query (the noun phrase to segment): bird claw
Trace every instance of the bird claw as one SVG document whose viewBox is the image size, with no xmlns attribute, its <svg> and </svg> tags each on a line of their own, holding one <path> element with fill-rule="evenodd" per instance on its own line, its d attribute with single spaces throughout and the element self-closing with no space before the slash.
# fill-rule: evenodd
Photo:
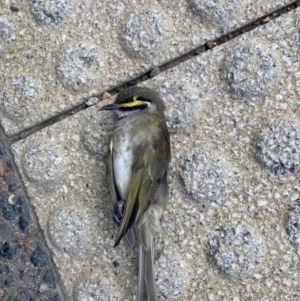
<svg viewBox="0 0 300 301">
<path fill-rule="evenodd" d="M 116 202 L 114 206 L 114 213 L 112 219 L 116 224 L 120 225 L 122 217 L 123 217 L 125 202 L 125 200 L 120 200 Z"/>
</svg>

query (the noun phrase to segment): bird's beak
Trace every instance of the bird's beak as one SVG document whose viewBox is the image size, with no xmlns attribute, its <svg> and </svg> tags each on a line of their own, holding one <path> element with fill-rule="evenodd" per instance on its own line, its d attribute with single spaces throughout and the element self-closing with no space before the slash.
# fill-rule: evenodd
<svg viewBox="0 0 300 301">
<path fill-rule="evenodd" d="M 97 111 L 112 110 L 116 110 L 120 108 L 120 105 L 116 104 L 109 104 L 111 105 L 107 105 L 102 107 Z"/>
</svg>

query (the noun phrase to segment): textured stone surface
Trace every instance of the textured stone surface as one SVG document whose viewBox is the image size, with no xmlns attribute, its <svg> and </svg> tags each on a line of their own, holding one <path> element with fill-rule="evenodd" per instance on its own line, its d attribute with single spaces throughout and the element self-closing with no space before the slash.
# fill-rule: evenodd
<svg viewBox="0 0 300 301">
<path fill-rule="evenodd" d="M 284 123 L 284 122 L 277 123 L 273 125 L 269 128 L 263 129 L 259 135 L 258 140 L 256 144 L 256 157 L 268 168 L 275 173 L 280 174 L 297 171 L 300 164 L 300 131 L 299 126 L 297 121 Z"/>
<path fill-rule="evenodd" d="M 64 0 L 60 1 L 42 0 L 44 1 L 38 0 L 32 0 L 31 3 L 31 8 L 34 15 L 42 22 L 48 25 L 57 25 L 62 22 L 65 17 L 72 9 L 72 3 L 73 1 Z"/>
<path fill-rule="evenodd" d="M 188 194 L 191 195 L 194 200 L 198 201 L 207 200 L 211 201 L 222 202 L 228 188 L 226 185 L 226 179 L 230 177 L 232 173 L 230 166 L 223 166 L 225 162 L 221 161 L 222 154 L 218 154 L 217 151 L 202 153 L 191 151 L 193 152 L 185 157 L 179 170 L 180 174 L 180 178 Z M 192 149 L 199 149 L 201 146 L 194 145 Z"/>
<path fill-rule="evenodd" d="M 139 9 L 129 14 L 121 33 L 121 43 L 130 56 L 132 56 L 143 59 L 146 61 L 153 61 L 155 65 L 156 59 L 161 52 L 163 52 L 164 44 L 169 38 L 170 34 L 168 28 L 168 18 L 160 11 L 156 9 Z"/>
<path fill-rule="evenodd" d="M 89 211 L 85 212 L 85 208 L 78 208 L 68 207 L 67 209 L 63 210 L 60 209 L 53 213 L 52 217 L 49 221 L 48 230 L 53 244 L 63 252 L 65 252 L 68 254 L 81 255 L 82 251 L 86 250 L 86 247 L 91 239 L 93 231 L 89 218 L 91 214 Z M 62 228 L 66 231 L 61 231 Z"/>
<path fill-rule="evenodd" d="M 105 75 L 103 68 L 105 64 L 102 59 L 103 55 L 100 51 L 96 46 L 83 43 L 75 43 L 77 44 L 71 45 L 62 51 L 58 59 L 58 63 L 57 67 L 58 75 L 60 82 L 67 88 L 74 91 L 79 92 L 83 90 L 85 91 L 94 87 L 98 84 L 100 79 Z"/>
<path fill-rule="evenodd" d="M 239 27 L 267 13 L 293 1 L 289 0 L 253 1 L 246 0 L 238 1 L 227 0 L 209 1 L 185 0 L 176 1 L 166 0 L 160 1 L 70 0 L 32 0 L 23 2 L 15 2 L 13 7 L 0 2 L 0 70 L 0 109 L 1 123 L 8 135 L 12 135 L 69 109 L 100 93 L 124 83 L 142 74 L 223 34 Z M 267 93 L 276 82 L 277 69 L 271 68 L 275 58 L 272 53 L 252 47 L 239 49 L 228 58 L 225 75 L 232 89 L 236 89 L 239 94 L 247 93 L 248 88 L 257 96 Z M 235 62 L 240 52 L 245 58 L 245 62 L 254 66 L 239 73 L 234 69 L 241 68 L 242 61 Z M 254 71 L 255 63 L 266 67 L 262 73 Z M 236 83 L 248 77 L 249 73 L 256 78 L 245 81 L 242 86 Z M 265 85 L 260 85 L 260 89 L 253 87 L 259 79 L 264 81 Z"/>
<path fill-rule="evenodd" d="M 286 223 L 286 229 L 288 236 L 289 234 L 290 239 L 295 245 L 298 249 L 298 255 L 300 250 L 299 248 L 300 244 L 300 212 L 299 195 L 295 195 L 292 197 L 297 198 L 294 202 L 291 210 L 288 216 Z"/>
<path fill-rule="evenodd" d="M 296 167 L 299 151 L 297 134 L 299 115 L 300 93 L 298 88 L 299 28 L 300 9 L 298 9 L 256 29 L 142 83 L 157 90 L 165 100 L 167 121 L 170 129 L 173 158 L 170 170 L 170 198 L 168 207 L 163 217 L 161 232 L 156 239 L 157 243 L 155 260 L 158 292 L 161 300 L 299 300 L 298 210 L 299 188 L 299 171 Z M 111 219 L 111 207 L 106 180 L 106 158 L 108 137 L 115 121 L 111 113 L 97 112 L 100 104 L 80 112 L 13 145 L 15 158 L 57 266 L 69 298 L 73 300 L 134 300 L 137 282 L 137 248 L 127 251 L 123 245 L 112 248 L 117 230 Z M 267 163 L 275 150 L 275 158 L 287 157 L 281 166 L 287 172 L 275 172 L 277 165 L 272 161 L 271 167 Z M 102 105 L 112 102 L 114 97 L 104 101 Z M 190 2 L 194 9 L 198 2 Z"/>
<path fill-rule="evenodd" d="M 280 68 L 278 57 L 277 59 L 275 49 L 269 49 L 258 41 L 254 41 L 250 45 L 238 47 L 239 48 L 226 57 L 224 61 L 224 65 L 223 76 L 229 87 L 232 91 L 232 93 L 235 97 L 240 99 L 242 98 L 246 99 L 251 98 L 257 100 L 269 94 L 275 86 Z"/>
<path fill-rule="evenodd" d="M 208 242 L 208 255 L 213 263 L 223 272 L 232 276 L 238 277 L 242 277 L 249 273 L 262 261 L 263 253 L 263 246 L 256 231 L 243 224 L 218 226 L 213 232 Z"/>
<path fill-rule="evenodd" d="M 192 10 L 196 18 L 197 16 L 202 23 L 206 22 L 211 23 L 213 26 L 215 23 L 219 25 L 225 22 L 229 19 L 235 19 L 239 11 L 247 9 L 247 3 L 244 1 L 239 1 L 235 0 L 227 1 L 218 0 L 212 1 L 188 0 Z"/>
<path fill-rule="evenodd" d="M 10 45 L 16 38 L 15 34 L 15 30 L 12 18 L 11 18 L 10 14 L 6 13 L 8 14 L 0 14 L 0 38 L 1 36 L 0 45 L 0 57 L 2 54 L 2 52 L 4 52 L 6 47 Z"/>
<path fill-rule="evenodd" d="M 22 194 L 20 186 L 18 182 L 2 138 L 0 138 L 0 299 L 4 301 L 13 300 L 35 301 L 42 300 L 51 300 L 59 301 L 61 300 L 56 289 L 55 278 L 51 268 L 50 261 L 46 254 L 44 246 L 41 243 L 41 239 L 35 226 L 31 219 L 26 201 Z"/>
</svg>

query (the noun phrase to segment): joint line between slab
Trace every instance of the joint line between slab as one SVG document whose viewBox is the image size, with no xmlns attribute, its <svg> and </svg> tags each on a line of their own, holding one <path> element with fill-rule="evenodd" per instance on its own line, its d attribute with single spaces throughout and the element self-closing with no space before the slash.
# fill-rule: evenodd
<svg viewBox="0 0 300 301">
<path fill-rule="evenodd" d="M 208 42 L 178 57 L 173 59 L 166 63 L 158 67 L 161 73 L 181 64 L 200 54 L 210 50 L 210 49 L 223 44 L 237 37 L 255 29 L 260 26 L 267 24 L 270 21 L 279 17 L 286 13 L 290 12 L 300 6 L 300 1 L 298 0 L 260 17 L 244 26 L 241 27 L 222 36 Z M 10 140 L 10 145 L 31 135 L 68 117 L 69 116 L 74 114 L 89 107 L 84 102 L 60 114 L 42 122 L 11 136 L 6 135 L 4 131 L 2 131 L 6 138 Z M 113 96 L 119 92 L 119 90 L 132 85 L 136 85 L 149 79 L 150 77 L 150 72 L 147 72 L 132 80 L 107 92 Z M 101 101 L 102 95 L 95 96 Z"/>
</svg>

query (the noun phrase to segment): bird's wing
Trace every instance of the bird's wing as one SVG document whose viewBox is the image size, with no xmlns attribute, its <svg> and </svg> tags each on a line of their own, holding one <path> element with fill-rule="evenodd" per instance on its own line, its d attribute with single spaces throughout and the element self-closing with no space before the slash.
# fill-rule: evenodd
<svg viewBox="0 0 300 301">
<path fill-rule="evenodd" d="M 115 242 L 115 246 L 117 246 L 122 238 L 129 228 L 131 228 L 136 221 L 138 221 L 141 216 L 150 204 L 151 200 L 153 200 L 153 194 L 155 193 L 156 181 L 162 179 L 166 174 L 171 155 L 170 152 L 170 147 L 169 134 L 167 129 L 163 124 L 157 129 L 157 134 L 149 138 L 148 142 L 143 145 L 139 145 L 135 153 L 135 157 L 132 166 L 132 175 L 130 180 L 128 197 L 125 204 L 125 208 L 123 216 Z"/>
<path fill-rule="evenodd" d="M 107 174 L 108 178 L 108 182 L 110 193 L 113 211 L 115 203 L 121 199 L 120 195 L 116 186 L 114 175 L 113 162 L 113 142 L 112 138 L 109 144 L 108 161 L 107 168 L 108 166 Z M 128 228 L 124 236 L 124 237 L 123 241 L 127 248 L 131 247 L 134 245 L 135 239 L 133 229 Z"/>
</svg>

